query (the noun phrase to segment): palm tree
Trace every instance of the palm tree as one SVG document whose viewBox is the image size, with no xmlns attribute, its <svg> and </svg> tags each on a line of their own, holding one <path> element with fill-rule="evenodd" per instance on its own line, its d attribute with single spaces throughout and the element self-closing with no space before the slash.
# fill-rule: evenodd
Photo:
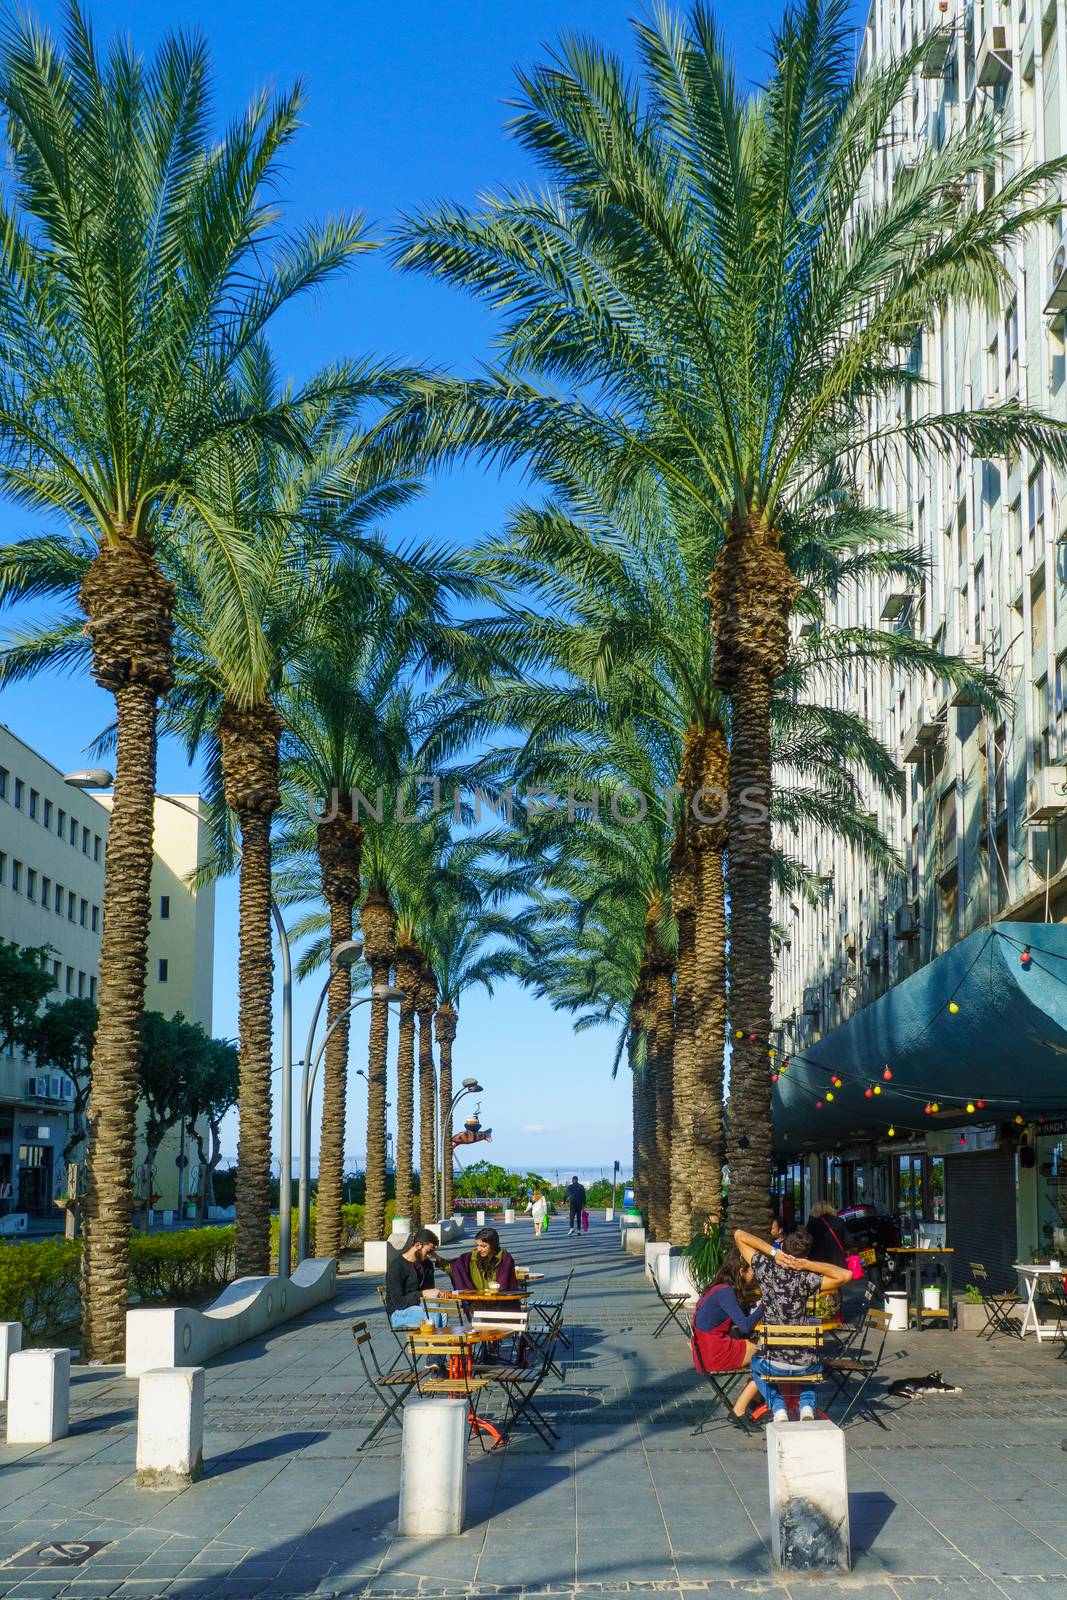
<svg viewBox="0 0 1067 1600">
<path fill-rule="evenodd" d="M 421 952 L 416 991 L 416 1011 L 418 1022 L 419 1146 L 420 1219 L 423 1225 L 429 1225 L 435 1215 L 437 1162 L 436 1143 L 437 1115 L 436 1098 L 436 1074 L 433 1047 L 434 1041 L 433 1030 L 438 998 L 436 978 L 426 954 Z"/>
<path fill-rule="evenodd" d="M 740 93 L 711 12 L 698 2 L 683 20 L 664 12 L 634 25 L 643 76 L 636 87 L 622 62 L 583 37 L 565 40 L 551 61 L 522 76 L 514 132 L 548 175 L 546 191 L 497 195 L 480 213 L 446 206 L 405 222 L 398 247 L 401 261 L 465 286 L 505 312 L 500 371 L 474 383 L 432 385 L 389 425 L 401 431 L 435 421 L 440 451 L 479 448 L 500 460 L 594 465 L 620 491 L 646 471 L 678 491 L 720 531 L 711 579 L 716 685 L 730 706 L 728 849 L 731 903 L 730 1000 L 735 1028 L 730 1146 L 731 1196 L 738 1220 L 762 1227 L 768 1217 L 772 831 L 772 707 L 776 683 L 786 668 L 798 577 L 790 558 L 789 518 L 831 470 L 850 490 L 856 465 L 884 448 L 921 458 L 941 445 L 996 457 L 1022 450 L 1067 463 L 1067 429 L 1016 403 L 942 416 L 924 408 L 909 358 L 913 342 L 957 302 L 997 307 L 1004 282 L 1001 252 L 1060 206 L 1055 188 L 1067 156 L 1024 168 L 995 112 L 979 108 L 879 194 L 868 183 L 894 126 L 901 126 L 926 39 L 862 78 L 853 71 L 852 20 L 845 0 L 799 0 L 773 37 L 769 81 L 755 97 Z M 993 194 L 983 175 L 998 169 L 1010 174 Z"/>
<path fill-rule="evenodd" d="M 260 251 L 266 232 L 276 234 L 276 210 L 263 199 L 301 116 L 301 92 L 259 99 L 220 138 L 210 129 L 209 58 L 202 40 L 166 36 L 149 70 L 124 37 L 101 58 L 82 10 L 69 6 L 63 47 L 30 19 L 9 19 L 0 48 L 0 100 L 7 123 L 8 167 L 0 305 L 0 485 L 23 504 L 77 526 L 93 557 L 77 588 L 97 683 L 115 697 L 117 728 L 116 784 L 105 873 L 96 1067 L 85 1192 L 84 1332 L 87 1358 L 120 1361 L 124 1347 L 137 1071 L 149 911 L 157 705 L 171 686 L 173 591 L 159 563 L 158 538 L 169 511 L 186 502 L 200 459 L 218 438 L 242 431 L 288 437 L 295 430 L 287 404 L 259 416 L 242 408 L 228 381 L 233 365 L 277 309 L 307 287 L 323 282 L 366 245 L 360 220 L 347 218 Z M 38 556 L 62 560 L 68 542 L 58 533 L 6 548 L 0 573 L 3 599 L 33 596 Z"/>
</svg>

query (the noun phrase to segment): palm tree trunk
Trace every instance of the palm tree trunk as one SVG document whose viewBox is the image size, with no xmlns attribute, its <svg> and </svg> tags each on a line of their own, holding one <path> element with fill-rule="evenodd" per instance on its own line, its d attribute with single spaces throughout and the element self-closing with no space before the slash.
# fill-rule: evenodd
<svg viewBox="0 0 1067 1600">
<path fill-rule="evenodd" d="M 634 1069 L 634 1189 L 635 1201 L 649 1222 L 650 1218 L 649 1198 L 653 1183 L 655 1124 L 655 1085 L 649 1066 L 651 1024 L 647 968 L 643 962 L 639 980 L 631 1005 L 630 1024 L 634 1037 L 631 1059 Z"/>
<path fill-rule="evenodd" d="M 278 785 L 281 720 L 270 701 L 246 706 L 227 701 L 222 707 L 219 729 L 223 783 L 227 803 L 239 819 L 241 841 L 238 974 L 239 1130 L 236 1187 L 236 1269 L 238 1276 L 267 1274 L 270 1270 L 273 959 L 272 939 L 271 818 L 280 801 Z"/>
<path fill-rule="evenodd" d="M 95 1079 L 88 1115 L 83 1197 L 82 1311 L 84 1360 L 112 1363 L 124 1360 L 136 1116 L 149 927 L 157 747 L 157 702 L 171 687 L 173 590 L 160 573 L 150 550 L 118 530 L 117 542 L 102 549 L 83 581 L 80 597 L 93 647 L 93 677 L 115 697 L 117 733 L 116 773 L 104 874 L 102 938 L 99 967 L 99 1017 L 93 1054 Z"/>
<path fill-rule="evenodd" d="M 435 1217 L 437 1155 L 435 1142 L 437 1121 L 436 1112 L 436 1076 L 433 1049 L 433 1022 L 437 991 L 434 976 L 424 959 L 419 976 L 417 1008 L 419 1031 L 419 1140 L 420 1222 L 427 1226 Z"/>
<path fill-rule="evenodd" d="M 671 1207 L 669 1237 L 673 1243 L 684 1244 L 693 1237 L 696 1212 L 693 1200 L 694 1145 L 696 1106 L 696 973 L 695 968 L 696 912 L 695 859 L 684 824 L 680 824 L 671 864 L 671 896 L 678 932 L 677 972 L 675 1002 L 674 1058 L 671 1151 Z"/>
<path fill-rule="evenodd" d="M 729 753 L 724 730 L 714 723 L 706 732 L 702 744 L 701 785 L 704 799 L 691 820 L 691 835 L 697 860 L 694 961 L 695 1042 L 691 1198 L 691 1236 L 708 1222 L 722 1221 L 724 1056 L 726 1025 L 726 935 L 723 870 Z"/>
<path fill-rule="evenodd" d="M 670 1241 L 671 1197 L 671 1145 L 673 1114 L 674 1026 L 673 1004 L 673 984 L 674 962 L 658 942 L 654 926 L 651 930 L 653 941 L 649 972 L 649 1008 L 653 1023 L 655 1045 L 649 1064 L 653 1084 L 652 1175 L 649 1187 L 649 1206 L 654 1239 L 662 1241 Z M 659 920 L 654 911 L 649 917 Z"/>
<path fill-rule="evenodd" d="M 386 1179 L 386 1114 L 388 1035 L 388 1001 L 372 999 L 370 1007 L 368 1062 L 367 1139 L 365 1209 L 365 1237 L 372 1241 L 385 1237 Z M 393 958 L 395 919 L 389 900 L 381 888 L 373 887 L 368 891 L 361 913 L 361 923 L 372 988 L 387 985 Z"/>
<path fill-rule="evenodd" d="M 439 1118 L 440 1140 L 443 1156 L 444 1199 L 443 1216 L 451 1216 L 453 1201 L 453 1170 L 451 1104 L 453 1092 L 452 1077 L 452 1049 L 458 1028 L 458 1017 L 454 1007 L 446 1002 L 438 1007 L 435 1020 L 435 1032 L 439 1050 Z"/>
<path fill-rule="evenodd" d="M 340 1257 L 342 1242 L 342 1219 L 347 1079 L 351 1023 L 346 1015 L 351 1001 L 351 971 L 337 968 L 331 978 L 327 996 L 327 1042 L 324 1061 L 323 1098 L 315 1214 L 315 1253 L 319 1258 Z M 354 906 L 359 898 L 363 829 L 351 817 L 351 795 L 339 794 L 334 816 L 318 825 L 316 840 L 322 890 L 329 909 L 331 950 L 353 937 Z"/>
<path fill-rule="evenodd" d="M 418 980 L 418 963 L 410 943 L 401 938 L 398 949 L 396 967 L 396 985 L 406 996 L 400 1007 L 398 1031 L 397 1076 L 396 1213 L 401 1216 L 412 1219 L 414 1204 L 413 1183 L 416 992 Z"/>
<path fill-rule="evenodd" d="M 731 736 L 729 770 L 728 851 L 730 883 L 730 1013 L 733 1029 L 727 1151 L 730 1224 L 766 1233 L 771 1213 L 772 1138 L 769 1057 L 772 976 L 771 925 L 772 862 L 770 809 L 772 777 L 770 716 L 773 684 L 787 664 L 789 616 L 798 586 L 782 554 L 779 536 L 753 516 L 730 524 L 710 586 L 716 638 L 716 682 L 731 701 Z"/>
</svg>

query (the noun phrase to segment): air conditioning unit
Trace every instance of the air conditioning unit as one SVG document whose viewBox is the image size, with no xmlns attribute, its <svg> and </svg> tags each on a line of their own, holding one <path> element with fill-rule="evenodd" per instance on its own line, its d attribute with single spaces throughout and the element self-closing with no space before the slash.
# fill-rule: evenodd
<svg viewBox="0 0 1067 1600">
<path fill-rule="evenodd" d="M 944 721 L 940 719 L 932 702 L 924 701 L 919 708 L 915 719 L 903 740 L 902 760 L 906 764 L 920 764 L 926 754 L 935 744 L 944 739 L 946 730 Z"/>
<path fill-rule="evenodd" d="M 1067 768 L 1060 766 L 1050 766 L 1043 768 L 1027 781 L 1026 792 L 1025 821 L 1029 823 L 1040 823 L 1058 820 L 1067 814 Z"/>
<path fill-rule="evenodd" d="M 902 586 L 894 586 L 886 596 L 881 611 L 881 621 L 886 622 L 894 622 L 909 607 L 913 604 L 915 596 L 911 590 Z"/>
<path fill-rule="evenodd" d="M 951 691 L 950 704 L 956 707 L 972 707 L 981 704 L 979 697 L 972 686 L 964 684 Z M 959 654 L 968 667 L 977 673 L 983 671 L 985 666 L 985 653 L 981 646 L 974 645 L 965 647 Z"/>
<path fill-rule="evenodd" d="M 1045 314 L 1056 314 L 1067 310 L 1067 239 L 1061 239 L 1053 253 L 1049 268 Z"/>
<path fill-rule="evenodd" d="M 903 905 L 896 908 L 894 914 L 894 929 L 893 936 L 895 940 L 910 941 L 918 939 L 920 931 L 917 913 L 912 905 Z"/>
<path fill-rule="evenodd" d="M 976 68 L 976 81 L 981 88 L 993 88 L 1007 83 L 1011 76 L 1011 52 L 1007 25 L 996 25 L 988 28 L 977 53 Z"/>
<path fill-rule="evenodd" d="M 949 26 L 942 26 L 932 33 L 923 55 L 920 68 L 921 76 L 926 79 L 938 79 L 943 77 L 953 37 L 953 29 Z"/>
</svg>

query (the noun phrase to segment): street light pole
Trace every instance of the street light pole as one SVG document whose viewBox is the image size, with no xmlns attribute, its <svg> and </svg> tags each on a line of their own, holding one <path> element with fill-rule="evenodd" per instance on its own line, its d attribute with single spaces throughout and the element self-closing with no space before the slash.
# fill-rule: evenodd
<svg viewBox="0 0 1067 1600">
<path fill-rule="evenodd" d="M 279 1212 L 279 1276 L 286 1278 L 290 1276 L 291 1238 L 292 1138 L 291 1133 L 292 1079 L 292 980 L 290 944 L 279 907 L 271 895 L 271 914 L 278 935 L 283 975 L 281 1065 Z M 86 790 L 111 788 L 115 776 L 105 769 L 90 769 L 66 774 L 63 781 L 73 787 Z M 199 822 L 203 819 L 196 809 L 175 797 L 157 793 L 154 798 L 185 812 Z"/>
<path fill-rule="evenodd" d="M 327 980 L 314 1013 L 302 1067 L 300 1099 L 300 1179 L 298 1199 L 298 1260 L 306 1259 L 309 1245 L 310 1215 L 310 1174 L 311 1108 L 316 1076 L 329 1039 L 337 1029 L 359 1006 L 375 1000 L 383 1000 L 389 1003 L 406 998 L 403 991 L 384 985 L 375 986 L 370 995 L 357 998 L 330 1024 L 316 1053 L 312 1058 L 314 1035 L 329 982 Z M 337 950 L 348 948 L 340 945 Z"/>
<path fill-rule="evenodd" d="M 476 1079 L 469 1078 L 463 1080 L 460 1088 L 454 1095 L 446 1118 L 441 1119 L 440 1137 L 439 1184 L 439 1221 L 444 1222 L 444 1214 L 446 1199 L 446 1187 L 445 1170 L 447 1129 L 451 1127 L 453 1115 L 461 1099 L 470 1094 L 483 1093 L 484 1089 Z M 451 1159 L 451 1150 L 447 1154 Z"/>
</svg>

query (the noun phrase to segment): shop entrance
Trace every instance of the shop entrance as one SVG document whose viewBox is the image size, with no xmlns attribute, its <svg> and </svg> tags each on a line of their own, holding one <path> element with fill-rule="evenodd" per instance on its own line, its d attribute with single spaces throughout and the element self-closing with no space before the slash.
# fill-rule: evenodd
<svg viewBox="0 0 1067 1600">
<path fill-rule="evenodd" d="M 30 1144 L 19 1146 L 18 1195 L 18 1209 L 33 1215 L 49 1215 L 52 1205 L 53 1183 L 53 1150 L 48 1146 Z"/>
</svg>

